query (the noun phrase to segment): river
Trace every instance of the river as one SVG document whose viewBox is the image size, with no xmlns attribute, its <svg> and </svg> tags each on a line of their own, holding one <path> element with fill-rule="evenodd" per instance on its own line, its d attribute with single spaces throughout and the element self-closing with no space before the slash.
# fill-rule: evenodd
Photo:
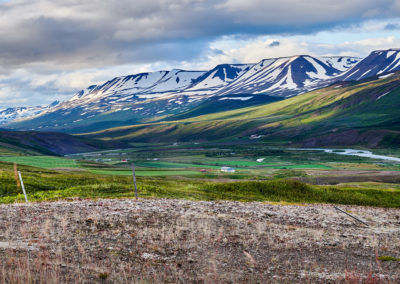
<svg viewBox="0 0 400 284">
<path fill-rule="evenodd" d="M 332 153 L 340 155 L 356 156 L 384 160 L 398 162 L 400 162 L 400 158 L 396 157 L 380 155 L 373 154 L 371 151 L 354 149 L 336 149 L 316 148 L 290 148 L 287 150 L 300 150 L 304 151 L 309 150 L 316 150 L 323 151 L 327 153 Z"/>
</svg>

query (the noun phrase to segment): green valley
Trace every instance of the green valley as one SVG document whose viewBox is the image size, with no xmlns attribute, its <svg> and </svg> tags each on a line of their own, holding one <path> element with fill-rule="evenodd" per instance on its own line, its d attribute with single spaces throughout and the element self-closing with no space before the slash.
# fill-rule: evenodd
<svg viewBox="0 0 400 284">
<path fill-rule="evenodd" d="M 89 198 L 108 197 L 132 197 L 132 165 L 134 163 L 141 197 L 164 197 L 206 200 L 225 199 L 248 201 L 322 202 L 390 207 L 398 207 L 399 201 L 400 164 L 395 161 L 356 156 L 338 155 L 344 147 L 362 150 L 372 149 L 373 153 L 400 158 L 399 144 L 400 72 L 384 78 L 375 77 L 361 82 L 336 83 L 328 87 L 279 101 L 226 110 L 226 104 L 220 104 L 216 101 L 201 104 L 191 111 L 162 117 L 158 116 L 146 122 L 77 135 L 41 132 L 23 132 L 3 131 L 0 136 L 0 161 L 2 165 L 0 202 L 22 201 L 20 191 L 13 180 L 12 163 L 18 164 L 26 183 L 31 200 L 50 200 L 73 197 Z M 328 153 L 314 148 L 331 146 L 338 150 Z M 296 147 L 312 147 L 299 151 Z M 230 168 L 228 173 L 222 168 Z M 278 187 L 282 188 L 281 192 L 276 191 Z"/>
</svg>

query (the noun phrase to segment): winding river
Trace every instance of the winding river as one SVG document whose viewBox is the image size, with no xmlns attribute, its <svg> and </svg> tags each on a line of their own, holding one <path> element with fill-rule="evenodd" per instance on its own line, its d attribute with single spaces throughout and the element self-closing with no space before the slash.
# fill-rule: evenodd
<svg viewBox="0 0 400 284">
<path fill-rule="evenodd" d="M 389 161 L 400 162 L 400 158 L 396 157 L 387 156 L 374 154 L 370 151 L 365 150 L 347 149 L 335 149 L 315 148 L 289 148 L 289 150 L 300 150 L 304 151 L 315 150 L 323 151 L 327 153 L 332 153 L 340 155 L 356 156 L 369 158 L 378 159 Z"/>
</svg>

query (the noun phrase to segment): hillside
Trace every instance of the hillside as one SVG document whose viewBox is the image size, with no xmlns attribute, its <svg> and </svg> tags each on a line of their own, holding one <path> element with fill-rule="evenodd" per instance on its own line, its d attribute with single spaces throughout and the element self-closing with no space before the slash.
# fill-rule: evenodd
<svg viewBox="0 0 400 284">
<path fill-rule="evenodd" d="M 120 147 L 124 145 L 120 143 L 109 143 L 81 137 L 72 136 L 67 134 L 51 132 L 23 131 L 12 131 L 0 130 L 0 155 L 3 156 L 36 155 L 40 154 L 53 155 L 62 155 L 74 153 L 94 151 L 110 147 Z"/>
<path fill-rule="evenodd" d="M 264 105 L 192 117 L 175 121 L 151 123 L 115 128 L 87 134 L 88 137 L 100 139 L 129 142 L 136 141 L 166 142 L 187 141 L 201 141 L 247 139 L 252 135 L 262 135 L 261 141 L 299 144 L 304 146 L 353 145 L 367 145 L 371 147 L 377 147 L 398 145 L 400 137 L 400 114 L 398 110 L 400 106 L 400 72 L 373 77 L 359 82 L 340 82 L 325 88 L 314 91 L 281 101 Z"/>
</svg>

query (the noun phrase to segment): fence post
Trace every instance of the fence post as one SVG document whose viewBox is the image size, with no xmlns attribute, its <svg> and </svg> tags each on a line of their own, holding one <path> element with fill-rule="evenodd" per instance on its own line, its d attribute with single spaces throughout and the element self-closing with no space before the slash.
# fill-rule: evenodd
<svg viewBox="0 0 400 284">
<path fill-rule="evenodd" d="M 347 215 L 361 223 L 367 226 L 370 226 L 367 223 L 352 215 L 337 207 L 338 206 L 333 206 L 335 209 Z"/>
<path fill-rule="evenodd" d="M 22 172 L 18 171 L 18 175 L 20 180 L 21 185 L 25 199 L 26 202 L 28 202 L 27 196 L 24 185 L 22 178 L 21 173 Z"/>
<path fill-rule="evenodd" d="M 17 188 L 20 188 L 20 182 L 18 176 L 17 164 L 15 162 L 14 165 L 14 171 L 15 177 Z"/>
<path fill-rule="evenodd" d="M 136 181 L 135 167 L 133 163 L 132 164 L 132 170 L 133 176 L 133 180 L 135 191 L 135 199 L 138 200 L 138 193 Z"/>
</svg>

